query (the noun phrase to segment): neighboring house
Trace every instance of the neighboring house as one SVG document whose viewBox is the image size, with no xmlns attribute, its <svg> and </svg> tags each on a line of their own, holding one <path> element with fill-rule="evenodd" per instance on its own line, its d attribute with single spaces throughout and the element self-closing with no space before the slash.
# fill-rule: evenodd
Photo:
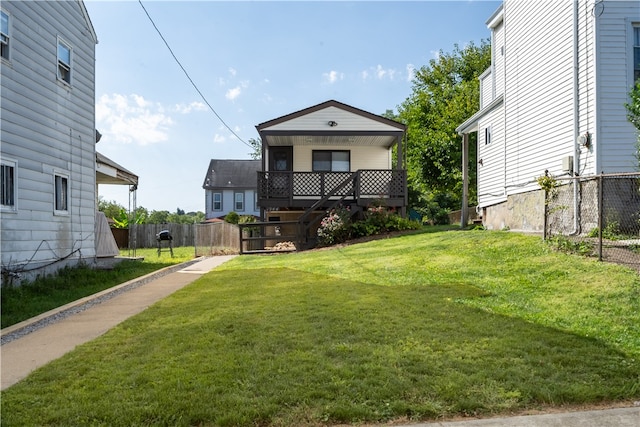
<svg viewBox="0 0 640 427">
<path fill-rule="evenodd" d="M 96 233 L 103 221 L 97 222 L 97 171 L 95 117 L 95 50 L 97 38 L 83 1 L 30 2 L 22 1 L 3 1 L 0 5 L 1 116 L 0 121 L 1 192 L 0 199 L 1 259 L 3 284 L 52 272 L 62 267 L 81 263 L 96 264 L 98 255 Z M 103 249 L 113 247 L 108 243 Z"/>
<path fill-rule="evenodd" d="M 205 219 L 221 218 L 233 211 L 241 215 L 250 215 L 260 217 L 260 211 L 257 205 L 257 174 L 261 166 L 261 160 L 231 160 L 211 159 L 203 185 L 205 192 Z"/>
<path fill-rule="evenodd" d="M 406 174 L 403 161 L 403 141 L 406 125 L 336 101 L 331 100 L 260 124 L 256 127 L 262 140 L 262 166 L 258 181 L 258 202 L 265 220 L 292 220 L 307 221 L 313 212 L 323 212 L 337 205 L 349 206 L 354 214 L 373 204 L 382 205 L 395 209 L 402 215 L 406 214 L 407 197 Z M 397 150 L 397 156 L 392 155 L 394 146 Z"/>
<path fill-rule="evenodd" d="M 640 77 L 640 2 L 589 0 L 542 2 L 506 0 L 486 22 L 491 32 L 492 60 L 490 68 L 480 76 L 480 110 L 456 129 L 463 137 L 463 157 L 468 158 L 469 133 L 477 132 L 477 181 L 478 207 L 482 214 L 484 225 L 491 229 L 509 228 L 513 230 L 542 231 L 544 220 L 544 196 L 535 179 L 546 172 L 553 177 L 586 176 L 604 173 L 618 173 L 638 171 L 634 145 L 636 140 L 635 129 L 627 120 L 625 105 L 635 80 Z M 468 185 L 467 164 L 463 164 L 464 185 Z M 576 192 L 576 202 L 581 196 Z"/>
</svg>

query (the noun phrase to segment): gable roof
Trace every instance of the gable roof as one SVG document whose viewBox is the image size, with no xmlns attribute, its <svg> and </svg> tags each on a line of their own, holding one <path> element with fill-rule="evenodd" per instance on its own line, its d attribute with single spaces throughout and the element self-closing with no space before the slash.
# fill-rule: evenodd
<svg viewBox="0 0 640 427">
<path fill-rule="evenodd" d="M 376 114 L 365 111 L 334 100 L 330 100 L 320 104 L 264 122 L 256 126 L 263 143 L 268 146 L 281 145 L 311 145 L 326 144 L 349 145 L 379 145 L 389 147 L 395 144 L 404 133 L 406 129 L 406 125 Z"/>
<path fill-rule="evenodd" d="M 79 4 L 83 17 L 84 17 L 87 28 L 89 31 L 92 39 L 95 44 L 99 43 L 98 42 L 97 36 L 93 25 L 85 5 L 83 1 L 81 0 L 77 0 L 78 5 Z"/>
<path fill-rule="evenodd" d="M 218 189 L 257 188 L 257 173 L 261 168 L 261 160 L 235 160 L 211 159 L 203 184 L 203 189 Z"/>
</svg>

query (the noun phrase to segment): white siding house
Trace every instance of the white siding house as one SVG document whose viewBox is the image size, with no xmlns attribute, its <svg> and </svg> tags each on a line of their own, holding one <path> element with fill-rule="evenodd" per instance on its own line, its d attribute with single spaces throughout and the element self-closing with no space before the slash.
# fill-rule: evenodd
<svg viewBox="0 0 640 427">
<path fill-rule="evenodd" d="M 96 190 L 95 75 L 95 49 L 97 40 L 83 1 L 2 1 L 1 6 L 1 136 L 2 190 L 0 208 L 2 281 L 7 281 L 47 273 L 66 265 L 95 260 Z"/>
<path fill-rule="evenodd" d="M 477 132 L 478 186 L 478 203 L 486 228 L 505 228 L 527 231 L 541 231 L 543 226 L 543 204 L 536 178 L 548 173 L 554 177 L 587 176 L 602 173 L 618 173 L 638 171 L 635 155 L 635 128 L 627 121 L 625 105 L 634 82 L 634 41 L 640 31 L 640 2 L 633 0 L 602 1 L 588 0 L 537 2 L 518 0 L 506 0 L 487 21 L 492 43 L 492 64 L 481 77 L 480 111 L 456 129 L 467 140 L 468 133 Z"/>
<path fill-rule="evenodd" d="M 232 211 L 242 215 L 251 215 L 255 217 L 260 217 L 260 210 L 257 204 L 257 186 L 258 172 L 261 166 L 261 160 L 233 160 L 211 159 L 203 185 L 205 192 L 205 219 L 222 218 Z"/>
</svg>

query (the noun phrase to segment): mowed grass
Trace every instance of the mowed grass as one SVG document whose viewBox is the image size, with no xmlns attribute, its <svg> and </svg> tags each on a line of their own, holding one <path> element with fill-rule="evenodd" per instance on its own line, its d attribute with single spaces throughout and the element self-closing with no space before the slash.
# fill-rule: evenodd
<svg viewBox="0 0 640 427">
<path fill-rule="evenodd" d="M 632 400 L 640 398 L 640 281 L 636 273 L 617 266 L 551 251 L 538 237 L 488 231 L 448 232 L 399 237 L 338 248 L 284 255 L 238 257 L 95 340 L 58 359 L 2 393 L 2 425 L 102 425 L 301 426 L 429 420 L 464 415 L 495 415 L 554 406 Z"/>
<path fill-rule="evenodd" d="M 136 257 L 143 257 L 143 260 L 127 260 L 123 261 L 110 270 L 102 270 L 86 267 L 62 269 L 58 274 L 46 276 L 17 287 L 3 287 L 1 293 L 1 328 L 7 327 L 79 299 L 153 272 L 194 258 L 194 247 L 174 248 L 174 257 L 164 251 L 158 256 L 156 249 L 137 249 Z M 121 256 L 129 256 L 129 251 L 121 251 Z"/>
</svg>

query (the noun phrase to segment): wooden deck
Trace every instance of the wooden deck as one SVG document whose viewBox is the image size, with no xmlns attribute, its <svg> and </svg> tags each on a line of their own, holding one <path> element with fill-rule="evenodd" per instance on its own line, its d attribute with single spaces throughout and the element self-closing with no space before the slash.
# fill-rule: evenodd
<svg viewBox="0 0 640 427">
<path fill-rule="evenodd" d="M 307 208 L 313 205 L 319 200 L 329 196 L 328 201 L 339 199 L 356 203 L 361 206 L 366 206 L 377 200 L 383 201 L 387 206 L 405 207 L 407 202 L 406 170 L 359 170 L 355 172 L 258 172 L 258 204 L 264 208 Z"/>
</svg>

